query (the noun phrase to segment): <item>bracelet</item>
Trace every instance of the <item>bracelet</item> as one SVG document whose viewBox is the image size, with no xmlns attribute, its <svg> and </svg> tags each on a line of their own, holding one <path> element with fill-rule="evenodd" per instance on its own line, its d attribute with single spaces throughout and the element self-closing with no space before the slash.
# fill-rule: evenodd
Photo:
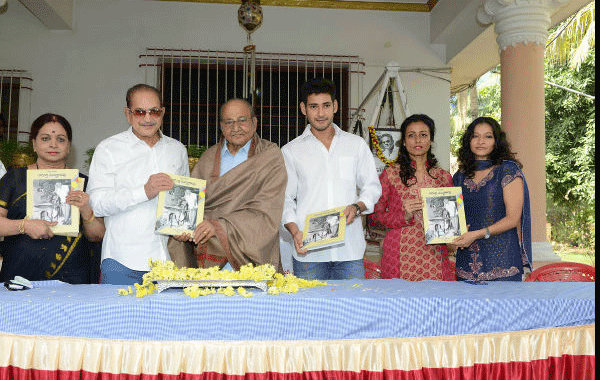
<svg viewBox="0 0 600 380">
<path fill-rule="evenodd" d="M 83 222 L 86 223 L 88 223 L 94 220 L 95 218 L 94 212 L 93 214 L 92 212 L 92 216 L 88 219 L 83 218 Z"/>
<path fill-rule="evenodd" d="M 491 236 L 490 231 L 488 227 L 485 227 L 485 230 L 484 239 L 488 239 Z"/>
<path fill-rule="evenodd" d="M 25 222 L 26 218 L 25 218 L 20 222 L 19 226 L 19 230 L 18 230 L 20 234 L 25 234 Z"/>
</svg>

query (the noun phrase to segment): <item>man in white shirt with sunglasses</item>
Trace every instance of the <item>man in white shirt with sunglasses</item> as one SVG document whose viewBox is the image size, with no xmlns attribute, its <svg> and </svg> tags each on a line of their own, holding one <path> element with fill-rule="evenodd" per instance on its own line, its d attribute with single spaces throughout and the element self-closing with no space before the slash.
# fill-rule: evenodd
<svg viewBox="0 0 600 380">
<path fill-rule="evenodd" d="M 124 285 L 130 285 L 137 282 L 141 284 L 143 274 L 149 271 L 148 259 L 171 260 L 167 248 L 168 237 L 154 232 L 158 192 L 173 188 L 173 181 L 166 173 L 189 176 L 189 169 L 187 151 L 184 145 L 175 139 L 163 135 L 160 130 L 165 110 L 161 105 L 160 92 L 154 87 L 144 84 L 138 84 L 129 89 L 126 96 L 125 116 L 131 128 L 104 140 L 96 147 L 90 167 L 88 191 L 92 208 L 96 216 L 104 217 L 106 229 L 102 250 L 101 283 Z"/>
</svg>

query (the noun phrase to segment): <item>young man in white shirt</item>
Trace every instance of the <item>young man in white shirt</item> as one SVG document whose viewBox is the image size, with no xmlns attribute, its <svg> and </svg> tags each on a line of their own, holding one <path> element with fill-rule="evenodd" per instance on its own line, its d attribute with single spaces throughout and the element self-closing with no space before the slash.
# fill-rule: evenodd
<svg viewBox="0 0 600 380">
<path fill-rule="evenodd" d="M 96 147 L 90 167 L 88 191 L 92 208 L 96 216 L 103 216 L 106 227 L 102 250 L 101 283 L 125 285 L 142 282 L 142 276 L 149 270 L 148 259 L 170 260 L 167 244 L 168 237 L 154 232 L 158 192 L 173 188 L 173 181 L 165 172 L 189 177 L 189 167 L 186 147 L 178 141 L 163 135 L 160 130 L 165 109 L 161 106 L 160 93 L 155 87 L 139 83 L 128 90 L 126 98 L 125 116 L 131 127 L 127 130 L 104 140 Z"/>
<path fill-rule="evenodd" d="M 360 137 L 343 131 L 333 123 L 333 117 L 339 108 L 335 95 L 335 86 L 332 81 L 321 78 L 313 78 L 302 85 L 300 109 L 307 118 L 309 123 L 303 133 L 282 148 L 288 177 L 282 223 L 292 236 L 294 245 L 293 254 L 293 271 L 296 276 L 307 279 L 333 280 L 337 279 L 364 278 L 364 269 L 363 258 L 366 246 L 360 213 L 371 213 L 381 194 L 381 186 L 378 178 L 372 153 L 364 140 Z M 301 227 L 303 228 L 306 215 L 345 205 L 343 213 L 347 223 L 344 245 L 309 251 L 303 248 Z"/>
</svg>

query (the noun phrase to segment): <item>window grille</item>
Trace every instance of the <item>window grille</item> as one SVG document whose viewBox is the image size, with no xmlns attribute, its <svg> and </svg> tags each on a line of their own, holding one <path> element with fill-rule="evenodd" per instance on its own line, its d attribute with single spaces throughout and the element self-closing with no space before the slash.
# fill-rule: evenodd
<svg viewBox="0 0 600 380">
<path fill-rule="evenodd" d="M 0 138 L 5 139 L 16 139 L 19 141 L 27 141 L 30 121 L 30 100 L 32 89 L 32 78 L 26 71 L 20 70 L 16 70 L 0 69 L 0 115 L 2 116 L 0 120 Z"/>
<path fill-rule="evenodd" d="M 196 50 L 147 49 L 146 53 L 140 56 L 140 65 L 145 71 L 145 83 L 155 85 L 160 89 L 166 110 L 163 122 L 163 132 L 187 145 L 214 145 L 219 139 L 218 113 L 220 105 L 230 98 L 243 98 L 244 52 Z M 333 121 L 347 131 L 354 108 L 360 103 L 365 64 L 356 56 L 311 55 L 256 52 L 256 88 L 254 96 L 254 107 L 258 122 L 257 133 L 263 138 L 284 145 L 303 132 L 306 122 L 299 108 L 299 88 L 304 81 L 312 77 L 325 77 L 334 81 L 336 85 L 339 109 Z"/>
</svg>

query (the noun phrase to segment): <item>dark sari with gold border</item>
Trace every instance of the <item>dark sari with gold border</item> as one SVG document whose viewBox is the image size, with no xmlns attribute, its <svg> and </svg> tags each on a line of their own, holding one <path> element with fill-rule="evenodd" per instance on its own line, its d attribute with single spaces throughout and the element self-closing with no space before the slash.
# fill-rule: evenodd
<svg viewBox="0 0 600 380">
<path fill-rule="evenodd" d="M 72 284 L 89 283 L 98 283 L 99 271 L 100 243 L 90 243 L 83 234 L 83 228 L 80 224 L 80 233 L 75 237 L 69 237 L 56 235 L 50 239 L 32 239 L 26 234 L 6 236 L 0 250 L 3 259 L 0 271 L 0 281 L 7 281 L 18 275 L 32 281 L 49 280 L 58 280 Z M 27 168 L 21 168 L 8 171 L 0 180 L 0 206 L 8 211 L 7 218 L 15 220 L 22 219 L 26 216 L 26 184 Z M 87 176 L 80 174 L 84 178 L 87 186 Z"/>
</svg>

